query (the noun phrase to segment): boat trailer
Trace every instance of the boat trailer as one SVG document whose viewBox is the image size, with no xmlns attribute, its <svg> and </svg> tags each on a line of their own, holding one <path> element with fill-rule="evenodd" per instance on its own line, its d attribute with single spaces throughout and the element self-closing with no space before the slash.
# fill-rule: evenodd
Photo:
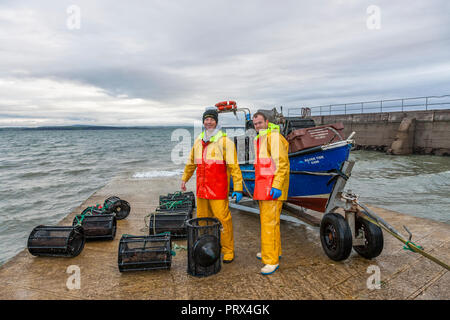
<svg viewBox="0 0 450 320">
<path fill-rule="evenodd" d="M 403 236 L 392 226 L 376 214 L 363 203 L 359 200 L 359 196 L 350 190 L 344 192 L 344 188 L 354 166 L 355 161 L 345 161 L 342 166 L 341 172 L 345 175 L 337 175 L 336 181 L 327 203 L 325 213 L 320 221 L 315 223 L 302 218 L 305 214 L 302 207 L 297 207 L 294 217 L 300 217 L 301 220 L 292 217 L 293 209 L 289 208 L 290 215 L 281 214 L 280 219 L 282 220 L 304 224 L 315 226 L 320 228 L 320 236 L 322 247 L 326 255 L 331 259 L 335 261 L 341 261 L 348 258 L 353 248 L 358 254 L 367 259 L 371 259 L 381 254 L 384 242 L 382 229 L 405 244 L 404 249 L 417 253 L 422 255 L 450 271 L 449 265 L 424 251 L 424 248 L 412 242 L 412 234 L 406 226 L 403 226 L 408 234 L 407 239 Z M 229 207 L 248 212 L 259 214 L 259 209 L 251 206 L 255 201 L 249 198 L 247 202 L 251 205 L 237 204 L 230 201 Z M 339 210 L 344 211 L 344 215 L 337 212 Z M 287 209 L 284 205 L 282 209 Z"/>
</svg>

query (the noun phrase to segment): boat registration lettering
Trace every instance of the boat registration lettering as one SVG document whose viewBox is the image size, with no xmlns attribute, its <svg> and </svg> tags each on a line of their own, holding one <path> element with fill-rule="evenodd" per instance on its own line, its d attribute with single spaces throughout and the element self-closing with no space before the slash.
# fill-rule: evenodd
<svg viewBox="0 0 450 320">
<path fill-rule="evenodd" d="M 321 159 L 324 159 L 324 156 L 322 155 L 317 156 L 308 158 L 307 157 L 304 161 L 310 164 L 315 164 L 319 163 Z"/>
</svg>

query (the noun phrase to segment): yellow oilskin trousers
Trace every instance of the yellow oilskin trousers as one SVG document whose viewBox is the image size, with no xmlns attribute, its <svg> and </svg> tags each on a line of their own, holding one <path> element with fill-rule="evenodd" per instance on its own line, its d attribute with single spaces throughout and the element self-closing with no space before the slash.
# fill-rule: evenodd
<svg viewBox="0 0 450 320">
<path fill-rule="evenodd" d="M 231 213 L 229 209 L 229 203 L 228 199 L 207 199 L 197 198 L 197 218 L 210 217 L 214 217 L 218 219 L 222 225 L 221 238 L 222 253 L 224 253 L 223 260 L 230 260 L 234 259 L 234 242 L 232 220 Z"/>
<path fill-rule="evenodd" d="M 279 264 L 279 257 L 282 254 L 281 249 L 280 218 L 283 202 L 279 200 L 259 200 L 260 217 L 261 227 L 261 254 L 263 263 L 273 265 Z"/>
</svg>

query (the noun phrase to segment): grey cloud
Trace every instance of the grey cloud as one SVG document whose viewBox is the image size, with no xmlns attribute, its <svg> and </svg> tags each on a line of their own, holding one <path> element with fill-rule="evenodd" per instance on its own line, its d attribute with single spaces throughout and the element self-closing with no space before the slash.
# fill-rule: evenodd
<svg viewBox="0 0 450 320">
<path fill-rule="evenodd" d="M 184 113 L 182 117 L 196 119 L 206 105 L 212 105 L 219 100 L 235 99 L 254 107 L 314 105 L 433 94 L 445 94 L 450 80 L 448 52 L 450 52 L 449 1 L 428 1 L 423 3 L 406 1 L 378 1 L 374 3 L 381 8 L 381 30 L 368 30 L 366 26 L 367 8 L 373 1 L 341 1 L 303 2 L 291 0 L 282 2 L 240 1 L 133 1 L 112 3 L 108 1 L 76 1 L 81 9 L 81 30 L 68 30 L 64 23 L 67 17 L 66 9 L 73 1 L 42 1 L 38 4 L 30 1 L 9 1 L 0 3 L 0 10 L 28 9 L 32 14 L 22 17 L 23 23 L 0 21 L 6 37 L 0 52 L 0 76 L 45 78 L 87 84 L 97 87 L 112 97 L 123 95 L 159 102 L 163 109 Z M 179 109 L 186 101 L 189 106 L 198 105 L 198 109 Z"/>
</svg>

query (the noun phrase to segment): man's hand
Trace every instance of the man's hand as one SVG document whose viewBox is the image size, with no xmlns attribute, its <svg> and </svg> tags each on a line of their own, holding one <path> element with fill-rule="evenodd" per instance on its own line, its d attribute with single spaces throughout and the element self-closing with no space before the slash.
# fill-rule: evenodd
<svg viewBox="0 0 450 320">
<path fill-rule="evenodd" d="M 282 193 L 281 190 L 274 188 L 272 188 L 269 195 L 275 200 L 280 197 Z"/>
<path fill-rule="evenodd" d="M 231 198 L 234 198 L 236 195 L 236 203 L 237 203 L 241 200 L 243 196 L 242 192 L 233 192 Z"/>
<path fill-rule="evenodd" d="M 186 187 L 186 183 L 187 182 L 183 181 L 181 183 L 181 189 L 182 191 L 186 191 L 187 190 Z"/>
</svg>

